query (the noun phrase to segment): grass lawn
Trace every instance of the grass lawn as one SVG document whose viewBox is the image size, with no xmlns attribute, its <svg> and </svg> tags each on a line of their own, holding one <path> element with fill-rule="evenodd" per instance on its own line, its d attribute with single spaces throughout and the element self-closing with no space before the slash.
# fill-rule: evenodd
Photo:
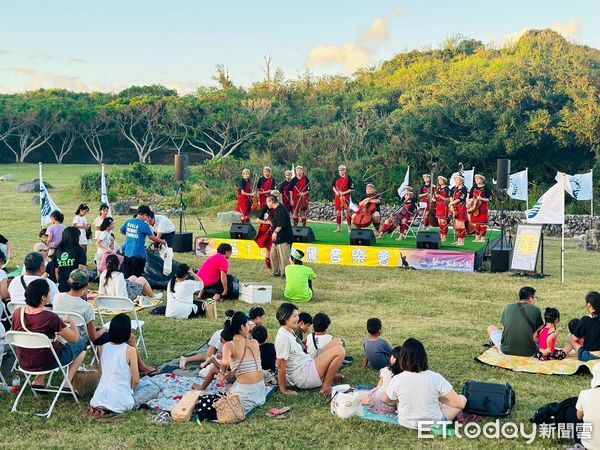
<svg viewBox="0 0 600 450">
<path fill-rule="evenodd" d="M 518 289 L 524 285 L 531 285 L 538 289 L 539 307 L 554 306 L 562 313 L 562 346 L 568 320 L 584 314 L 584 295 L 591 290 L 597 290 L 600 273 L 598 255 L 577 250 L 574 242 L 569 242 L 566 254 L 566 284 L 560 285 L 560 242 L 547 238 L 545 270 L 549 277 L 538 281 L 514 278 L 509 274 L 472 274 L 408 271 L 389 268 L 373 269 L 315 265 L 317 300 L 301 308 L 311 313 L 326 312 L 332 319 L 331 333 L 346 340 L 349 355 L 355 356 L 355 364 L 344 371 L 351 384 L 377 384 L 378 374 L 361 368 L 362 342 L 366 334 L 365 323 L 369 317 L 380 317 L 384 324 L 384 337 L 397 346 L 410 336 L 420 339 L 427 349 L 431 369 L 444 375 L 458 391 L 470 379 L 511 384 L 516 391 L 518 401 L 511 421 L 526 422 L 541 404 L 577 395 L 581 389 L 589 387 L 590 376 L 559 377 L 515 373 L 482 365 L 473 359 L 485 349 L 481 345 L 488 341 L 484 328 L 491 323 L 498 324 L 504 304 L 515 300 Z M 8 414 L 14 395 L 0 393 L 2 448 L 201 448 L 402 448 L 425 447 L 462 448 L 514 448 L 525 444 L 525 440 L 465 440 L 436 438 L 432 441 L 419 441 L 416 432 L 389 425 L 356 419 L 343 421 L 331 415 L 328 407 L 317 393 L 304 393 L 294 398 L 275 395 L 268 403 L 269 407 L 290 405 L 294 410 L 290 418 L 283 421 L 267 418 L 263 407 L 247 421 L 235 426 L 181 424 L 165 426 L 153 424 L 149 412 L 126 413 L 123 423 L 109 424 L 90 423 L 83 415 L 87 401 L 78 406 L 66 398 L 60 401 L 51 419 L 47 421 L 28 414 Z M 32 194 L 15 194 L 15 183 L 29 180 L 37 176 L 37 165 L 0 165 L 0 175 L 11 173 L 17 182 L 0 183 L 0 232 L 16 244 L 18 262 L 33 247 L 39 230 L 39 206 L 31 204 Z M 146 338 L 151 364 L 157 364 L 203 344 L 218 326 L 219 322 L 203 320 L 177 321 L 142 313 L 142 320 L 146 320 Z M 79 176 L 94 166 L 46 165 L 43 179 L 56 187 L 50 192 L 70 223 L 78 202 L 89 200 L 78 196 L 77 181 Z M 282 300 L 283 282 L 268 277 L 259 261 L 233 260 L 233 273 L 244 281 L 273 283 L 273 303 L 267 307 L 271 342 L 278 328 L 273 314 Z M 216 211 L 205 211 L 202 215 L 209 232 L 217 232 Z M 27 394 L 21 407 L 37 412 L 46 406 Z M 560 442 L 537 439 L 533 448 L 560 448 Z M 248 304 L 236 302 L 219 306 L 220 319 L 226 308 L 249 310 Z M 193 255 L 177 255 L 177 259 L 197 266 L 202 262 Z M 196 219 L 189 217 L 187 226 L 198 233 Z M 97 205 L 92 205 L 91 221 L 95 217 Z"/>
</svg>

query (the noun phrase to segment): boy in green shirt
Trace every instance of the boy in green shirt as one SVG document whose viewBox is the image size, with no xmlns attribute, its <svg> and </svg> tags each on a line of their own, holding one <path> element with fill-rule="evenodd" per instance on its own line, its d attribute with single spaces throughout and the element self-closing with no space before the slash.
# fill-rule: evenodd
<svg viewBox="0 0 600 450">
<path fill-rule="evenodd" d="M 312 281 L 316 276 L 312 268 L 302 265 L 303 252 L 297 249 L 293 249 L 290 256 L 290 265 L 285 267 L 285 273 L 286 283 L 284 293 L 285 300 L 297 303 L 307 303 L 313 298 Z"/>
</svg>

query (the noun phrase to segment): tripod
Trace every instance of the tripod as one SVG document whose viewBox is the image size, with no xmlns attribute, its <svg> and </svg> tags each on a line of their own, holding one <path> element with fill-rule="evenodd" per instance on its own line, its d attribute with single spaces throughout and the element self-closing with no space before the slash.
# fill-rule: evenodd
<svg viewBox="0 0 600 450">
<path fill-rule="evenodd" d="M 179 233 L 183 233 L 185 226 L 185 213 L 186 207 L 183 198 L 183 188 L 184 182 L 182 181 L 178 183 L 179 203 Z M 197 220 L 200 228 L 206 236 L 208 234 L 199 215 L 195 214 Z"/>
</svg>

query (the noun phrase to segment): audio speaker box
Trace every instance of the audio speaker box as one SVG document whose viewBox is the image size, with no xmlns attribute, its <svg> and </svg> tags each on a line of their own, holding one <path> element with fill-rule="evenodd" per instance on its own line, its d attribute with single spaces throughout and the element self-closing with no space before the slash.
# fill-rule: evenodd
<svg viewBox="0 0 600 450">
<path fill-rule="evenodd" d="M 188 155 L 175 155 L 175 180 L 178 182 L 186 182 L 189 176 L 188 165 L 189 160 Z"/>
<path fill-rule="evenodd" d="M 316 241 L 312 228 L 308 227 L 293 227 L 292 229 L 294 241 L 302 243 L 308 243 Z"/>
<path fill-rule="evenodd" d="M 249 240 L 253 239 L 256 235 L 256 231 L 252 224 L 248 223 L 232 223 L 230 230 L 230 238 L 235 239 L 244 239 Z"/>
<path fill-rule="evenodd" d="M 371 229 L 352 229 L 350 236 L 350 244 L 353 245 L 370 246 L 374 246 L 376 242 L 375 235 Z"/>
<path fill-rule="evenodd" d="M 505 272 L 509 271 L 510 263 L 510 259 L 511 249 L 491 249 L 491 263 L 490 272 Z"/>
<path fill-rule="evenodd" d="M 510 159 L 497 159 L 496 188 L 499 190 L 504 190 L 508 189 L 509 185 L 510 167 Z"/>
<path fill-rule="evenodd" d="M 193 251 L 193 233 L 189 232 L 184 233 L 175 233 L 173 243 L 173 251 L 177 253 L 184 253 Z"/>
<path fill-rule="evenodd" d="M 416 247 L 420 249 L 439 249 L 441 245 L 440 235 L 438 232 L 420 231 L 417 235 L 416 243 Z"/>
</svg>

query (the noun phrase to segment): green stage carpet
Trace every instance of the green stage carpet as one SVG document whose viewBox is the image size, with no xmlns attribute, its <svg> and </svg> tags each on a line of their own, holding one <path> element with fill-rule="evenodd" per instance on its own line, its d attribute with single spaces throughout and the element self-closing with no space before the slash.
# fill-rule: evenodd
<svg viewBox="0 0 600 450">
<path fill-rule="evenodd" d="M 349 245 L 349 235 L 344 224 L 341 233 L 334 233 L 336 226 L 334 223 L 308 223 L 309 227 L 313 229 L 316 239 L 315 243 L 322 244 L 328 244 Z M 484 243 L 473 243 L 474 236 L 468 236 L 463 247 L 458 247 L 451 245 L 454 241 L 453 231 L 449 230 L 448 241 L 442 245 L 441 249 L 447 250 L 473 252 L 477 252 L 483 249 L 487 245 Z M 377 246 L 399 248 L 416 248 L 416 240 L 413 236 L 401 241 L 396 241 L 397 234 L 392 238 L 387 235 L 376 243 Z M 500 231 L 495 230 L 491 231 L 488 230 L 487 237 L 490 242 L 500 238 Z M 207 238 L 229 238 L 229 231 L 209 234 Z M 437 229 L 432 229 L 432 231 L 437 231 Z M 257 228 L 257 224 L 253 225 Z"/>
</svg>

